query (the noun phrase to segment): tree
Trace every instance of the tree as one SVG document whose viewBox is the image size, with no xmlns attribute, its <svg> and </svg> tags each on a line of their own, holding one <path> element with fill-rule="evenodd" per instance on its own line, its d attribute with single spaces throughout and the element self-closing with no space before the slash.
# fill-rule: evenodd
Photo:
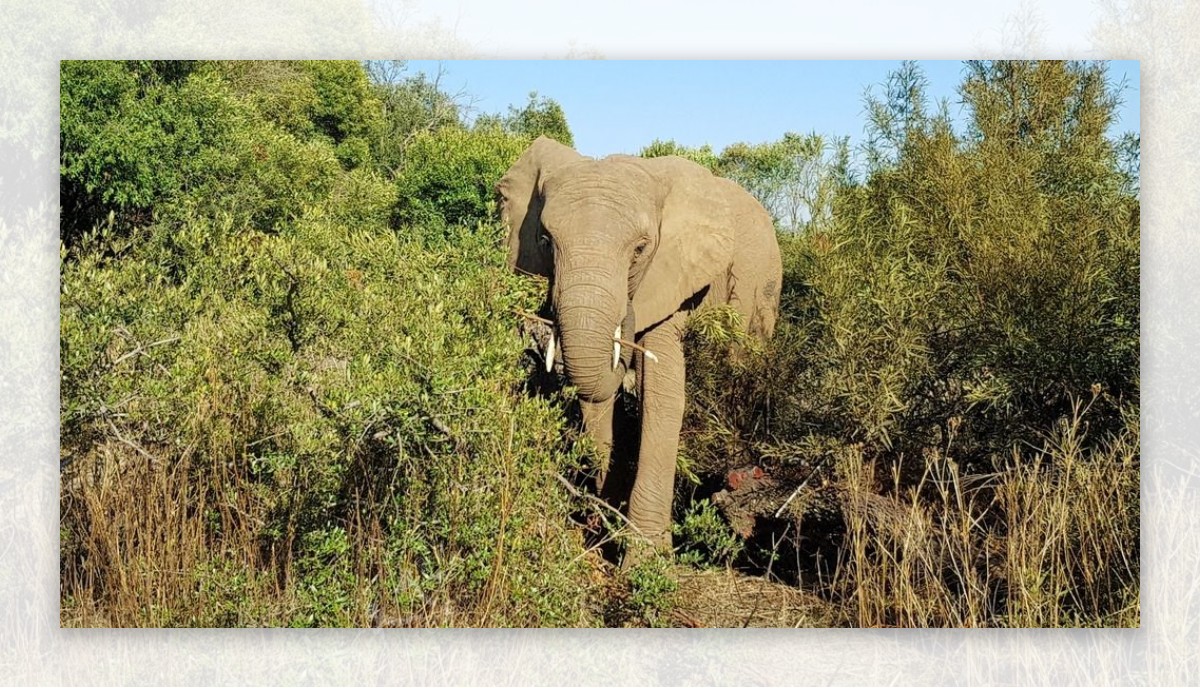
<svg viewBox="0 0 1200 688">
<path fill-rule="evenodd" d="M 60 192 L 62 208 L 61 236 L 68 243 L 102 221 L 124 225 L 148 223 L 155 203 L 177 193 L 196 166 L 195 155 L 220 127 L 228 104 L 202 88 L 191 88 L 188 81 L 198 65 L 192 62 L 177 64 L 155 61 L 64 61 L 60 69 Z"/>
<path fill-rule="evenodd" d="M 735 143 L 723 150 L 716 164 L 719 173 L 741 184 L 764 205 L 781 228 L 796 231 L 811 225 L 823 225 L 831 220 L 834 195 L 838 189 L 850 183 L 848 139 L 837 139 L 830 141 L 815 133 L 804 135 L 788 132 L 778 141 L 759 144 Z"/>
<path fill-rule="evenodd" d="M 275 60 L 271 61 L 237 61 L 209 63 L 239 96 L 255 104 L 260 112 L 300 139 L 309 140 L 319 137 L 334 144 L 338 158 L 348 170 L 371 162 L 370 140 L 382 125 L 380 103 L 363 66 L 355 61 L 309 61 Z"/>
<path fill-rule="evenodd" d="M 69 244 L 100 225 L 116 237 L 167 216 L 226 213 L 236 228 L 251 226 L 267 231 L 283 231 L 338 179 L 338 168 L 355 169 L 371 159 L 366 134 L 379 123 L 371 116 L 377 111 L 360 65 L 354 62 L 312 64 L 291 62 L 199 62 L 195 63 L 64 61 L 61 72 L 60 187 L 63 241 Z"/>
<path fill-rule="evenodd" d="M 1069 415 L 1074 400 L 1096 398 L 1090 412 L 1095 439 L 1123 426 L 1123 408 L 1138 399 L 1139 206 L 1114 145 L 1105 135 L 1117 102 L 1102 63 L 997 61 L 968 63 L 960 91 L 970 116 L 963 133 L 957 134 L 946 108 L 928 109 L 919 70 L 907 64 L 889 78 L 886 101 L 868 95 L 870 172 L 865 184 L 840 195 L 829 240 L 816 246 L 816 266 L 809 275 L 831 341 L 822 348 L 834 397 L 846 401 L 844 421 L 882 444 L 903 441 L 909 448 L 945 437 L 947 423 L 954 418 L 956 452 L 966 460 L 1004 459 L 1012 439 L 1049 432 L 1058 419 Z"/>
<path fill-rule="evenodd" d="M 642 149 L 638 155 L 645 158 L 672 156 L 682 157 L 697 163 L 705 167 L 715 174 L 719 174 L 719 159 L 710 146 L 706 144 L 699 147 L 691 148 L 681 145 L 673 140 L 665 140 L 655 139 L 652 143 Z"/>
<path fill-rule="evenodd" d="M 509 113 L 503 120 L 504 126 L 508 131 L 534 139 L 539 136 L 544 135 L 570 147 L 574 146 L 573 136 L 569 128 L 564 111 L 559 103 L 552 99 L 544 97 L 539 98 L 537 92 L 531 92 L 527 103 L 523 108 L 509 107 Z"/>
<path fill-rule="evenodd" d="M 443 128 L 461 128 L 462 112 L 470 107 L 467 98 L 463 93 L 450 94 L 442 90 L 441 81 L 443 75 L 441 71 L 431 78 L 422 73 L 405 77 L 404 61 L 370 61 L 367 68 L 381 109 L 381 124 L 373 138 L 376 163 L 393 177 L 399 173 L 406 149 L 419 135 L 435 132 Z"/>
</svg>

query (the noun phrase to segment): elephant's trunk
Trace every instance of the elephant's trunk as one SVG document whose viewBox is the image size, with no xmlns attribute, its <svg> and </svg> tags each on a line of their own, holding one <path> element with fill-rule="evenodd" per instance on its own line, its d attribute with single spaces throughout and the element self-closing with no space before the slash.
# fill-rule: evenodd
<svg viewBox="0 0 1200 688">
<path fill-rule="evenodd" d="M 614 360 L 614 335 L 620 326 L 624 338 L 633 339 L 633 319 L 629 300 L 614 295 L 618 293 L 624 296 L 624 280 L 599 280 L 577 275 L 565 283 L 560 283 L 555 305 L 564 366 L 567 374 L 583 399 L 595 402 L 606 400 L 615 394 L 623 379 L 630 360 L 630 353 L 624 346 Z M 620 286 L 620 292 L 614 292 L 613 285 Z"/>
</svg>

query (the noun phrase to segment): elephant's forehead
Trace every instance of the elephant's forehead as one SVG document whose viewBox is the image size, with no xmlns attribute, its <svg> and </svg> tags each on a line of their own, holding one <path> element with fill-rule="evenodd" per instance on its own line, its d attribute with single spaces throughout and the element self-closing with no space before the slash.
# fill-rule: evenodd
<svg viewBox="0 0 1200 688">
<path fill-rule="evenodd" d="M 547 226 L 589 223 L 618 223 L 625 224 L 636 221 L 639 216 L 647 214 L 651 209 L 653 202 L 644 185 L 638 185 L 637 178 L 605 170 L 603 174 L 582 174 L 556 177 L 547 181 L 544 190 L 545 205 L 543 212 L 543 221 Z"/>
<path fill-rule="evenodd" d="M 590 196 L 585 198 L 574 200 L 561 199 L 556 202 L 548 197 L 542 214 L 543 224 L 550 230 L 570 230 L 574 232 L 594 231 L 606 234 L 629 230 L 639 217 L 635 204 L 621 202 L 602 196 Z"/>
<path fill-rule="evenodd" d="M 545 193 L 580 192 L 602 193 L 643 188 L 650 177 L 636 165 L 621 161 L 603 160 L 585 160 L 574 163 L 551 174 L 545 182 Z"/>
</svg>

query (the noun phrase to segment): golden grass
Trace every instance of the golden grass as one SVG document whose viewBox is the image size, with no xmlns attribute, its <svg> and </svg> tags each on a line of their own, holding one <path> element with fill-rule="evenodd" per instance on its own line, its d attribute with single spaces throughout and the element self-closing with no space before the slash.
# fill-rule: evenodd
<svg viewBox="0 0 1200 688">
<path fill-rule="evenodd" d="M 844 626 L 849 621 L 842 617 L 842 610 L 828 601 L 793 586 L 771 581 L 763 577 L 744 575 L 729 569 L 697 570 L 682 568 L 678 571 L 679 586 L 671 619 L 675 625 L 691 627 L 738 628 L 790 627 L 801 628 Z"/>
<path fill-rule="evenodd" d="M 924 476 L 915 487 L 901 488 L 898 477 L 882 481 L 877 466 L 851 450 L 838 457 L 837 472 L 846 494 L 844 507 L 847 532 L 833 586 L 856 625 L 867 627 L 986 627 L 1138 626 L 1140 622 L 1139 581 L 1139 490 L 1138 431 L 1136 418 L 1129 421 L 1123 434 L 1101 448 L 1089 450 L 1083 446 L 1083 411 L 1077 406 L 1072 417 L 1062 422 L 1043 448 L 1014 452 L 1009 466 L 994 475 L 967 477 L 952 460 L 935 452 L 927 456 Z"/>
</svg>

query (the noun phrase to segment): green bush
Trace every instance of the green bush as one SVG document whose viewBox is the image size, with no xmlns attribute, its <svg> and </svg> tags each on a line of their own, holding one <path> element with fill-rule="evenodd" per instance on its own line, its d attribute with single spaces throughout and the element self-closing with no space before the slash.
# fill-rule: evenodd
<svg viewBox="0 0 1200 688">
<path fill-rule="evenodd" d="M 378 137 L 383 127 L 382 103 L 364 67 L 356 61 L 277 61 L 235 61 L 215 63 L 211 66 L 228 82 L 235 93 L 252 103 L 265 118 L 301 140 L 320 138 L 334 144 L 337 155 L 347 169 L 373 163 L 369 143 Z"/>
<path fill-rule="evenodd" d="M 265 618 L 225 619 L 237 623 L 365 625 L 378 613 L 399 624 L 572 625 L 589 623 L 580 536 L 568 527 L 566 498 L 552 476 L 577 461 L 563 446 L 563 415 L 545 401 L 521 397 L 520 342 L 508 315 L 514 306 L 530 308 L 533 297 L 503 266 L 493 232 L 459 232 L 435 251 L 376 228 L 307 220 L 289 236 L 216 232 L 197 223 L 180 233 L 155 228 L 121 260 L 108 260 L 86 247 L 68 252 L 63 268 L 62 329 L 63 443 L 81 477 L 95 470 L 126 471 L 121 491 L 150 491 L 148 484 L 111 462 L 116 447 L 122 463 L 141 464 L 153 456 L 144 480 L 180 480 L 199 509 L 197 540 L 176 545 L 195 548 L 196 567 L 219 557 L 232 558 L 251 571 L 275 571 L 292 601 L 278 600 Z M 65 498 L 79 505 L 65 515 L 70 532 L 103 532 L 109 511 L 89 506 L 86 480 Z M 124 606 L 163 582 L 150 574 L 104 594 L 123 625 L 148 621 Z M 162 242 L 188 243 L 187 271 L 178 285 L 164 281 L 158 265 Z M 110 566 L 126 571 L 139 556 L 153 561 L 154 523 Z M 81 567 L 102 565 L 82 545 L 65 559 Z M 201 604 L 194 594 L 180 590 L 179 607 Z M 495 300 L 479 300 L 499 283 L 509 284 Z"/>
<path fill-rule="evenodd" d="M 60 166 L 64 240 L 73 240 L 111 213 L 120 224 L 148 222 L 151 208 L 177 194 L 195 168 L 193 160 L 204 144 L 205 127 L 215 103 L 180 95 L 180 81 L 159 78 L 150 66 L 136 62 L 96 61 L 63 61 L 61 67 Z"/>
<path fill-rule="evenodd" d="M 969 64 L 962 91 L 972 116 L 965 131 L 956 133 L 946 112 L 925 108 L 919 73 L 908 65 L 892 77 L 885 100 L 868 99 L 872 135 L 867 179 L 838 189 L 827 224 L 779 236 L 784 265 L 781 316 L 774 338 L 761 351 L 740 347 L 735 329 L 710 316 L 698 317 L 689 335 L 689 402 L 681 451 L 704 486 L 718 484 L 731 467 L 759 464 L 787 487 L 805 482 L 792 507 L 804 515 L 808 544 L 796 544 L 820 568 L 822 557 L 839 563 L 827 574 L 849 587 L 823 592 L 856 609 L 861 623 L 913 625 L 1027 623 L 1127 624 L 1137 613 L 1137 487 L 1136 419 L 1139 400 L 1139 198 L 1127 140 L 1118 145 L 1104 137 L 1116 98 L 1101 65 L 1057 62 Z M 1069 537 L 1054 537 L 1053 564 L 1045 556 L 1045 523 L 1088 521 Z M 1067 504 L 1120 503 L 1121 511 L 1092 517 Z M 1104 563 L 1093 554 L 1100 540 L 1110 553 Z M 1029 501 L 1002 503 L 1013 490 Z M 693 529 L 702 522 L 693 513 L 683 522 Z M 1077 470 L 1088 479 L 1061 480 Z M 1070 447 L 1060 437 L 1070 427 Z"/>
<path fill-rule="evenodd" d="M 877 170 L 863 187 L 843 196 L 835 229 L 812 240 L 817 265 L 809 277 L 829 338 L 822 354 L 831 396 L 843 400 L 840 410 L 862 428 L 861 437 L 889 445 L 901 438 L 918 446 L 956 441 L 960 453 L 972 458 L 1005 451 L 1012 439 L 1047 430 L 1079 399 L 1092 398 L 1094 385 L 1108 401 L 1092 411 L 1096 439 L 1121 427 L 1120 406 L 1138 398 L 1138 199 L 1125 194 L 1112 143 L 1103 136 L 1114 101 L 1103 81 L 1103 67 L 1048 62 L 978 65 L 963 86 L 973 116 L 967 138 L 954 135 L 947 114 L 911 119 L 899 140 L 899 161 Z M 1006 94 L 1013 90 L 1026 95 L 1014 104 Z"/>
<path fill-rule="evenodd" d="M 401 224 L 424 225 L 433 224 L 472 225 L 493 215 L 494 185 L 531 142 L 528 138 L 507 133 L 497 128 L 481 128 L 472 130 L 444 128 L 418 135 L 406 149 L 404 166 L 398 179 L 399 199 L 396 219 Z"/>
<path fill-rule="evenodd" d="M 303 61 L 298 63 L 300 68 L 310 76 L 317 96 L 316 106 L 311 117 L 318 131 L 339 147 L 354 139 L 365 141 L 381 126 L 381 104 L 372 87 L 368 74 L 358 61 Z"/>
<path fill-rule="evenodd" d="M 1074 400 L 1101 397 L 1091 411 L 1091 437 L 1098 442 L 1122 427 L 1122 408 L 1138 399 L 1138 281 L 1139 201 L 1131 195 L 1112 142 L 1103 136 L 1114 103 L 1100 66 L 1050 62 L 978 65 L 963 85 L 972 116 L 966 135 L 954 133 L 947 113 L 925 114 L 919 74 L 900 72 L 891 88 L 895 102 L 872 102 L 876 165 L 865 183 L 842 188 L 829 224 L 796 237 L 781 236 L 785 270 L 781 323 L 770 353 L 742 386 L 720 385 L 699 346 L 692 388 L 713 414 L 738 427 L 771 426 L 785 443 L 811 443 L 814 433 L 845 442 L 867 442 L 871 450 L 910 455 L 950 448 L 962 461 L 987 466 L 1006 459 L 1013 444 L 1035 441 L 1071 410 Z M 708 347 L 711 357 L 724 358 L 721 347 Z M 1025 94 L 1015 103 L 1003 94 Z"/>
<path fill-rule="evenodd" d="M 96 202 L 147 204 L 157 219 L 136 225 L 106 222 L 63 243 L 60 339 L 64 625 L 589 625 L 595 623 L 581 535 L 569 525 L 567 499 L 555 477 L 579 462 L 560 407 L 524 394 L 514 308 L 534 309 L 540 294 L 504 266 L 498 225 L 444 226 L 397 235 L 389 226 L 398 188 L 367 165 L 344 169 L 333 134 L 302 135 L 284 103 L 226 77 L 225 65 L 199 65 L 168 83 L 152 101 L 138 95 L 144 87 L 128 65 L 86 64 L 69 69 L 73 93 L 125 89 L 111 113 L 93 113 L 77 98 L 79 121 L 104 125 L 63 130 L 93 139 L 67 142 L 63 158 L 104 161 L 100 130 L 133 131 L 139 112 L 154 114 L 145 129 L 167 143 L 116 148 L 141 165 L 169 146 L 191 145 L 192 157 L 156 178 L 162 165 L 146 165 L 150 178 L 129 174 L 120 196 L 108 196 L 101 167 L 64 165 L 64 177 L 97 173 Z M 523 147 L 505 135 L 487 168 L 502 170 Z M 475 139 L 466 154 L 487 159 L 486 141 Z"/>
<path fill-rule="evenodd" d="M 664 627 L 669 625 L 668 615 L 675 608 L 678 585 L 671 572 L 671 560 L 663 556 L 655 555 L 646 558 L 631 568 L 627 574 L 629 589 L 628 605 L 635 618 L 645 625 L 652 627 Z"/>
<path fill-rule="evenodd" d="M 370 160 L 367 133 L 374 122 L 348 124 L 342 119 L 374 112 L 363 76 L 339 91 L 344 69 L 357 63 L 312 68 L 333 73 L 299 80 L 297 69 L 271 62 L 249 68 L 242 63 L 200 63 L 172 81 L 139 77 L 139 63 L 66 61 L 62 69 L 62 135 L 63 239 L 69 243 L 110 217 L 118 235 L 128 235 L 130 226 L 146 224 L 156 217 L 179 223 L 197 214 L 208 217 L 224 214 L 234 226 L 250 226 L 263 231 L 283 231 L 329 193 L 343 164 L 354 167 Z"/>
<path fill-rule="evenodd" d="M 408 144 L 421 132 L 432 132 L 442 128 L 462 128 L 460 107 L 453 96 L 440 90 L 437 81 L 429 79 L 422 73 L 405 77 L 403 61 L 370 61 L 368 67 L 374 92 L 381 105 L 381 124 L 372 141 L 372 154 L 379 169 L 393 176 L 401 169 Z"/>
</svg>

